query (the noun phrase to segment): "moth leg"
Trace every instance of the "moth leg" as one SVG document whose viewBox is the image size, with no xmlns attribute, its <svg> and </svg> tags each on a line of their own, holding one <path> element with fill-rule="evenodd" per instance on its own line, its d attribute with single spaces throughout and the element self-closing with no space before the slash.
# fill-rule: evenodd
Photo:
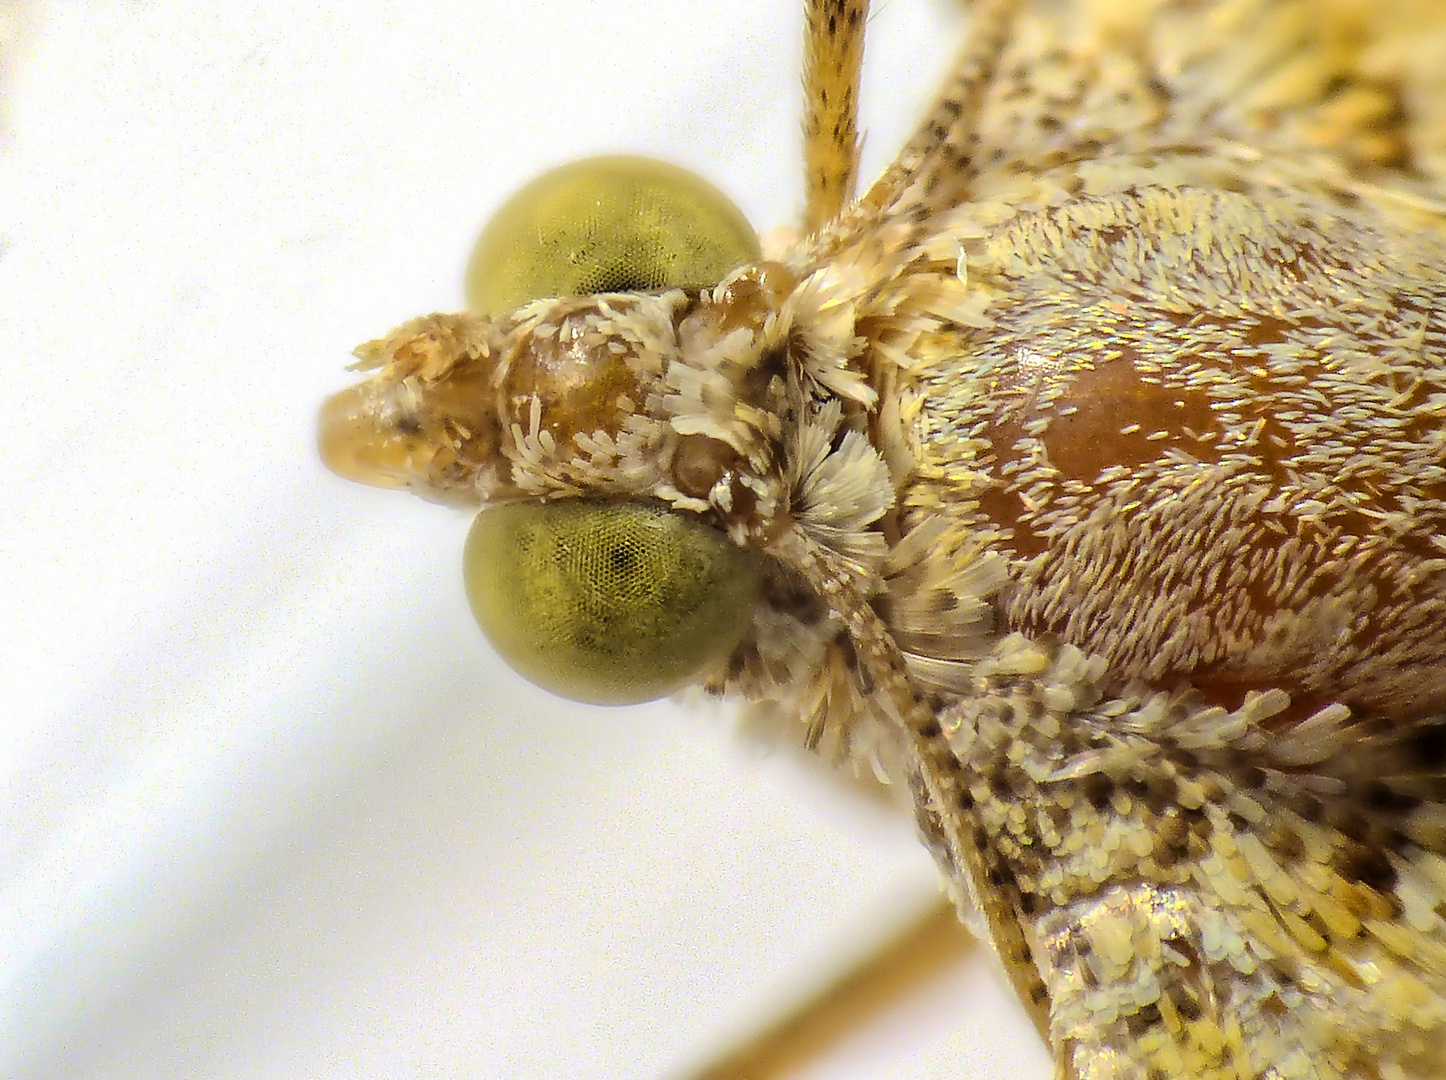
<svg viewBox="0 0 1446 1080">
<path fill-rule="evenodd" d="M 805 94 L 804 147 L 806 194 L 804 228 L 811 233 L 831 221 L 854 196 L 859 156 L 857 117 L 859 88 L 868 0 L 807 0 L 805 16 L 804 84 Z"/>
<path fill-rule="evenodd" d="M 908 189 L 918 188 L 917 201 L 932 210 L 957 206 L 977 170 L 973 155 L 978 139 L 978 118 L 989 86 L 1012 33 L 1020 0 L 980 0 L 972 5 L 967 38 L 942 92 L 917 130 L 885 173 L 875 182 L 860 202 L 878 211 L 893 205 Z"/>
<path fill-rule="evenodd" d="M 861 236 L 876 230 L 883 219 L 916 208 L 923 212 L 959 205 L 977 171 L 973 158 L 978 118 L 998 63 L 1007 46 L 1020 0 L 978 0 L 972 7 L 966 39 L 943 92 L 897 158 L 860 199 L 848 206 L 828 227 L 802 246 L 792 262 L 800 268 L 814 268 Z M 809 9 L 830 7 L 826 0 L 814 0 Z"/>
<path fill-rule="evenodd" d="M 844 1040 L 900 1002 L 922 990 L 980 945 L 960 923 L 954 906 L 943 899 L 890 940 L 769 1026 L 699 1069 L 685 1074 L 688 1080 L 781 1080 L 807 1068 Z"/>
<path fill-rule="evenodd" d="M 1046 1031 L 1048 992 L 1032 959 L 1018 911 L 1005 893 L 992 887 L 999 855 L 987 849 L 988 835 L 971 822 L 972 797 L 964 760 L 952 749 L 934 703 L 918 695 L 904 656 L 870 598 L 868 571 L 795 526 L 784 533 L 767 549 L 828 601 L 845 624 L 859 667 L 870 681 L 875 714 L 893 733 L 899 754 L 897 779 L 910 791 L 920 835 L 942 869 L 950 894 L 964 917 L 981 920 L 1016 992 L 1042 1035 Z"/>
</svg>

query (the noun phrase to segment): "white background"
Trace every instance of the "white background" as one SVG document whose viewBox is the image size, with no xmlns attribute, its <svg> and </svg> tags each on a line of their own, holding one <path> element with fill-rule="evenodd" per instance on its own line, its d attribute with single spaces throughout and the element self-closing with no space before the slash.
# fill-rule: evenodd
<svg viewBox="0 0 1446 1080">
<path fill-rule="evenodd" d="M 417 313 L 460 306 L 460 274 L 474 230 L 508 192 L 547 165 L 597 151 L 653 152 L 698 170 L 729 192 L 762 229 L 798 215 L 799 14 L 787 0 L 408 3 L 9 2 L 0 4 L 0 366 L 6 415 L 0 446 L 0 1069 L 3 1080 L 147 1078 L 677 1077 L 756 1027 L 932 901 L 935 876 L 909 825 L 790 758 L 742 743 L 724 715 L 663 707 L 610 711 L 567 706 L 521 683 L 490 654 L 469 618 L 458 576 L 465 515 L 333 479 L 315 461 L 313 422 L 319 400 L 345 383 L 349 349 Z M 1050 1068 L 1036 1037 L 978 949 L 964 966 L 812 1067 L 809 1076 L 1045 1078 Z M 899 144 L 951 55 L 961 25 L 947 0 L 877 3 L 865 91 L 870 176 Z"/>
</svg>

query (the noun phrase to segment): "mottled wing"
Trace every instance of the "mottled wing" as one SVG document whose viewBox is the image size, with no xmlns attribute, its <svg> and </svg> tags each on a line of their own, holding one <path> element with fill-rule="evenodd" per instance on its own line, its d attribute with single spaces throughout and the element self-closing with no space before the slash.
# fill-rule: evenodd
<svg viewBox="0 0 1446 1080">
<path fill-rule="evenodd" d="M 1345 708 L 1331 707 L 1279 733 L 1270 728 L 1286 696 L 1258 694 L 1233 713 L 1203 705 L 1194 696 L 1102 694 L 1103 665 L 1070 647 L 1046 652 L 1016 639 L 985 694 L 951 709 L 946 730 L 970 780 L 967 800 L 995 855 L 998 887 L 1011 894 L 1051 999 L 1050 1032 L 1063 1076 L 1095 1079 L 1434 1077 L 1446 1055 L 1446 829 L 1446 719 L 1400 724 L 1353 720 Z"/>
</svg>

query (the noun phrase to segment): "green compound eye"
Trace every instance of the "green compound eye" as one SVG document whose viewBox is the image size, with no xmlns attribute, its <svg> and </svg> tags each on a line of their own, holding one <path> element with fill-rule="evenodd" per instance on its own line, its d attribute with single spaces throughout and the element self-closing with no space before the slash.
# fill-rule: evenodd
<svg viewBox="0 0 1446 1080">
<path fill-rule="evenodd" d="M 682 168 L 644 157 L 604 156 L 575 162 L 544 173 L 510 198 L 493 216 L 474 247 L 465 279 L 468 308 L 481 314 L 497 315 L 539 298 L 589 295 L 594 293 L 712 286 L 734 269 L 761 258 L 757 237 L 740 211 L 716 188 Z"/>
<path fill-rule="evenodd" d="M 622 705 L 650 701 L 676 692 L 726 657 L 746 633 L 761 580 L 755 557 L 706 524 L 668 510 L 635 504 L 563 500 L 554 502 L 513 502 L 481 511 L 470 530 L 464 553 L 465 586 L 476 619 L 497 652 L 522 676 L 557 695 L 589 704 Z"/>
</svg>

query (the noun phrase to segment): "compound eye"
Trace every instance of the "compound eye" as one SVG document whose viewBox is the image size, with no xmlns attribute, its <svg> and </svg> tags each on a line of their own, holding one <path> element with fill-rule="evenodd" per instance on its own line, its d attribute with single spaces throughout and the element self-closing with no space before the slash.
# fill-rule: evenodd
<svg viewBox="0 0 1446 1080">
<path fill-rule="evenodd" d="M 669 510 L 637 504 L 562 500 L 506 503 L 481 511 L 471 528 L 463 554 L 466 589 L 476 619 L 495 649 L 517 672 L 540 687 L 565 698 L 600 705 L 635 704 L 673 694 L 725 660 L 746 633 L 760 585 L 760 571 L 754 556 L 705 523 Z"/>
<path fill-rule="evenodd" d="M 630 291 L 647 292 L 714 285 L 732 270 L 761 258 L 757 237 L 740 211 L 716 188 L 684 169 L 657 160 L 631 156 L 606 156 L 581 160 L 547 172 L 513 195 L 493 216 L 476 243 L 467 269 L 466 292 L 469 309 L 484 315 L 500 315 L 535 299 Z"/>
</svg>

